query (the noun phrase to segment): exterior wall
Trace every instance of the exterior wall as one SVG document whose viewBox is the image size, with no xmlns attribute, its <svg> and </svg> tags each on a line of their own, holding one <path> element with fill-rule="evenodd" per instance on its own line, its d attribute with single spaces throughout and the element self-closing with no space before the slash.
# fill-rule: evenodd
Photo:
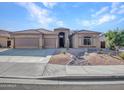
<svg viewBox="0 0 124 93">
<path fill-rule="evenodd" d="M 78 48 L 78 44 L 79 46 L 78 41 L 78 34 L 74 34 L 72 37 L 72 47 L 74 48 Z"/>
<path fill-rule="evenodd" d="M 99 35 L 95 34 L 89 34 L 91 33 L 87 34 L 81 33 L 76 33 L 73 37 L 73 48 L 89 48 L 87 47 L 92 48 L 100 48 L 100 44 Z M 84 45 L 84 41 L 83 43 L 84 39 L 85 36 L 87 36 L 91 37 L 91 45 Z"/>
<path fill-rule="evenodd" d="M 14 40 L 15 39 L 11 38 L 11 44 L 10 48 L 14 48 Z"/>
<path fill-rule="evenodd" d="M 3 47 L 7 47 L 7 42 L 8 38 L 6 37 L 0 36 L 0 45 Z"/>
<path fill-rule="evenodd" d="M 101 44 L 98 34 L 95 39 L 97 41 L 93 43 L 96 43 L 96 47 L 99 48 L 101 47 Z"/>
<path fill-rule="evenodd" d="M 39 38 L 39 48 L 43 48 L 43 35 L 40 35 Z"/>
</svg>

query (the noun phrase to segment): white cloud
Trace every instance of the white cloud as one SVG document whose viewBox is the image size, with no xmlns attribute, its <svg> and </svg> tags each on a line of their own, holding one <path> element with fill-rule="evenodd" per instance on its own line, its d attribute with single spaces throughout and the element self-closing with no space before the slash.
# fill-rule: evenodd
<svg viewBox="0 0 124 93">
<path fill-rule="evenodd" d="M 114 15 L 106 14 L 98 18 L 90 20 L 81 20 L 83 21 L 79 20 L 78 19 L 78 23 L 82 25 L 83 26 L 88 29 L 89 28 L 94 28 L 95 26 L 102 25 L 102 24 L 111 22 L 115 20 L 116 18 L 116 16 Z"/>
<path fill-rule="evenodd" d="M 40 23 L 42 27 L 48 27 L 49 25 L 55 23 L 53 24 L 58 24 L 59 23 L 60 24 L 61 22 L 61 25 L 64 24 L 61 20 L 56 19 L 56 18 L 51 16 L 51 11 L 48 10 L 40 7 L 34 3 L 16 3 L 18 4 L 25 8 L 28 12 L 32 20 L 39 23 L 39 25 Z"/>
<path fill-rule="evenodd" d="M 120 5 L 120 6 L 118 10 L 118 14 L 124 14 L 124 4 Z"/>
<path fill-rule="evenodd" d="M 111 9 L 110 13 L 116 13 L 120 4 L 119 2 L 113 2 L 111 6 L 112 9 Z"/>
<path fill-rule="evenodd" d="M 42 3 L 45 7 L 50 8 L 52 8 L 56 5 L 58 4 L 54 2 L 44 2 Z"/>
<path fill-rule="evenodd" d="M 114 15 L 107 14 L 103 16 L 99 19 L 98 20 L 98 24 L 101 24 L 106 23 L 112 21 L 116 19 L 116 16 Z"/>
<path fill-rule="evenodd" d="M 88 27 L 92 27 L 92 28 L 96 26 L 101 25 L 105 23 L 110 23 L 114 21 L 115 20 L 121 20 L 118 22 L 120 22 L 124 21 L 124 18 L 123 20 L 120 16 L 120 18 L 117 16 L 124 13 L 124 4 L 123 3 L 119 3 L 115 2 L 114 4 L 113 2 L 111 6 L 105 6 L 103 7 L 99 10 L 93 14 L 91 14 L 91 20 L 82 20 L 81 23 L 82 25 Z"/>
<path fill-rule="evenodd" d="M 112 4 L 111 8 L 112 8 L 110 12 L 110 13 L 117 14 L 123 14 L 124 12 L 124 4 L 123 3 L 115 2 L 113 3 Z"/>
<path fill-rule="evenodd" d="M 33 3 L 18 3 L 27 10 L 31 17 L 32 19 L 33 17 L 33 20 L 37 21 L 39 23 L 43 26 L 46 27 L 47 25 L 47 24 L 51 23 L 53 19 L 49 17 L 49 11 L 41 8 L 35 4 Z"/>
<path fill-rule="evenodd" d="M 114 2 L 110 5 L 112 6 L 105 6 L 103 7 L 98 11 L 94 14 L 90 15 L 93 17 L 98 17 L 103 15 L 107 13 L 110 14 L 114 15 L 113 14 L 115 15 L 120 14 L 124 14 L 124 3 L 118 2 Z"/>
<path fill-rule="evenodd" d="M 94 17 L 98 16 L 108 11 L 109 9 L 109 7 L 107 6 L 103 7 L 99 10 L 99 11 L 92 15 Z"/>
</svg>

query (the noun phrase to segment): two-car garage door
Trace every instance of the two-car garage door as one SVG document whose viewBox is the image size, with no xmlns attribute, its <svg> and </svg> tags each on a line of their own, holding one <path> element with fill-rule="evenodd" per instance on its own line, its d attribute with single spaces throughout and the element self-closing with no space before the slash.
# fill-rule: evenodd
<svg viewBox="0 0 124 93">
<path fill-rule="evenodd" d="M 16 38 L 15 41 L 15 48 L 38 48 L 39 44 L 39 39 L 37 38 Z"/>
<path fill-rule="evenodd" d="M 15 38 L 15 48 L 39 48 L 39 39 L 37 38 Z M 44 41 L 44 47 L 47 48 L 56 48 L 56 38 L 45 38 Z"/>
<path fill-rule="evenodd" d="M 44 41 L 44 47 L 47 48 L 56 48 L 56 38 L 45 38 Z"/>
</svg>

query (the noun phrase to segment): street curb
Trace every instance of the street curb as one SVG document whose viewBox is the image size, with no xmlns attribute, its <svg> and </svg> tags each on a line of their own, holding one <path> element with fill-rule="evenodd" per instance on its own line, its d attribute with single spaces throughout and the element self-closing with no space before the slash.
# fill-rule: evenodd
<svg viewBox="0 0 124 93">
<path fill-rule="evenodd" d="M 107 80 L 113 79 L 120 80 L 124 80 L 124 75 L 98 75 L 100 76 L 95 75 L 91 75 L 87 76 L 89 75 L 84 76 L 80 76 L 70 75 L 64 75 L 62 76 L 38 76 L 34 77 L 36 76 L 32 77 L 20 76 L 21 77 L 13 76 L 0 76 L 0 78 L 16 79 L 36 79 L 49 80 L 106 80 L 109 79 Z"/>
</svg>

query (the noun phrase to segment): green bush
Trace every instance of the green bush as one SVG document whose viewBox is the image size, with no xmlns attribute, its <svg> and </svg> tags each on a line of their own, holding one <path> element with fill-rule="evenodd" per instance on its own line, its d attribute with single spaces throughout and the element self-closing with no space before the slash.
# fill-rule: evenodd
<svg viewBox="0 0 124 93">
<path fill-rule="evenodd" d="M 119 53 L 119 55 L 124 61 L 124 52 L 120 52 L 122 53 Z"/>
</svg>

